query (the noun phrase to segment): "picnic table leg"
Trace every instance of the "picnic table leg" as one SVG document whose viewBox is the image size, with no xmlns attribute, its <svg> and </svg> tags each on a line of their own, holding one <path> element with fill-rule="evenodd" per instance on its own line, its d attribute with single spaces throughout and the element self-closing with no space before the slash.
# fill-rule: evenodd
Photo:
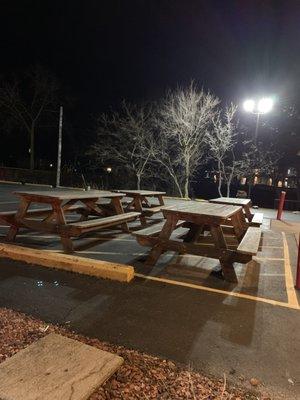
<svg viewBox="0 0 300 400">
<path fill-rule="evenodd" d="M 146 219 L 144 215 L 143 216 L 142 202 L 140 197 L 136 196 L 134 198 L 134 205 L 135 211 L 139 212 L 141 213 L 140 217 L 141 225 L 144 226 L 146 225 Z"/>
<path fill-rule="evenodd" d="M 250 207 L 249 205 L 245 205 L 244 208 L 245 214 L 249 222 L 251 222 L 251 221 L 253 218 L 253 214 L 251 212 Z"/>
<path fill-rule="evenodd" d="M 88 212 L 90 211 L 95 213 L 100 216 L 105 216 L 106 213 L 101 209 L 97 203 L 96 203 L 98 199 L 96 197 L 95 199 L 83 200 L 82 201 L 86 207 Z"/>
<path fill-rule="evenodd" d="M 164 204 L 163 196 L 162 195 L 158 195 L 158 200 L 160 205 L 163 206 Z"/>
<path fill-rule="evenodd" d="M 141 202 L 143 205 L 143 201 L 147 207 L 151 208 L 151 204 L 146 197 L 147 196 L 141 196 Z"/>
<path fill-rule="evenodd" d="M 234 229 L 235 234 L 239 242 L 241 242 L 240 241 L 244 235 L 247 229 L 247 226 L 244 215 L 242 209 L 241 211 L 235 214 L 231 217 L 231 221 Z"/>
<path fill-rule="evenodd" d="M 60 233 L 61 242 L 65 253 L 72 253 L 74 252 L 74 248 L 73 243 L 70 237 L 65 233 Z M 55 214 L 56 216 L 56 220 L 59 225 L 66 225 L 66 221 L 61 203 L 54 203 L 52 206 Z"/>
<path fill-rule="evenodd" d="M 189 231 L 184 238 L 184 242 L 190 242 L 195 243 L 198 241 L 199 237 L 203 232 L 204 228 L 204 225 L 200 225 L 192 224 Z"/>
<path fill-rule="evenodd" d="M 111 199 L 111 204 L 113 207 L 117 215 L 118 214 L 124 214 L 124 210 L 122 206 L 121 200 L 119 197 L 115 197 Z M 123 230 L 124 231 L 128 233 L 130 232 L 127 222 L 123 223 L 122 222 L 121 226 Z"/>
<path fill-rule="evenodd" d="M 227 246 L 222 230 L 223 229 L 219 226 L 211 226 L 211 233 L 213 237 L 216 248 L 220 249 L 222 253 L 222 254 L 219 259 L 223 274 L 225 280 L 231 282 L 236 283 L 238 282 L 236 274 L 234 269 L 233 262 L 230 258 L 230 257 L 226 250 L 227 250 Z"/>
<path fill-rule="evenodd" d="M 125 211 L 130 211 L 131 208 L 132 210 L 132 206 L 134 209 L 134 198 L 128 203 L 130 204 L 128 204 L 124 207 Z"/>
<path fill-rule="evenodd" d="M 155 265 L 163 250 L 162 242 L 169 239 L 173 231 L 176 226 L 178 219 L 176 216 L 171 215 L 169 216 L 168 216 L 166 221 L 161 232 L 158 237 L 158 242 L 154 245 L 149 254 L 146 260 L 145 265 L 151 266 Z"/>
<path fill-rule="evenodd" d="M 15 225 L 12 225 L 9 230 L 7 234 L 6 239 L 9 241 L 14 241 L 17 234 L 19 230 L 18 220 L 22 219 L 25 216 L 30 204 L 30 201 L 24 198 L 21 198 L 19 208 L 15 216 Z"/>
</svg>

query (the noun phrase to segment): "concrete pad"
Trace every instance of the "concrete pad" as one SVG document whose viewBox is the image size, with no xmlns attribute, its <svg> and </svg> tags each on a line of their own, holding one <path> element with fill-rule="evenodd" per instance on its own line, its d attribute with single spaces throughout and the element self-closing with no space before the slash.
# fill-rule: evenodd
<svg viewBox="0 0 300 400">
<path fill-rule="evenodd" d="M 0 398 L 7 400 L 82 400 L 86 399 L 118 369 L 123 362 L 122 358 L 118 356 L 57 334 L 52 333 L 47 336 L 37 341 L 8 359 L 0 365 Z"/>
<path fill-rule="evenodd" d="M 282 221 L 276 220 L 272 220 L 271 223 L 271 229 L 275 231 L 277 231 L 289 233 L 300 233 L 300 222 Z"/>
</svg>

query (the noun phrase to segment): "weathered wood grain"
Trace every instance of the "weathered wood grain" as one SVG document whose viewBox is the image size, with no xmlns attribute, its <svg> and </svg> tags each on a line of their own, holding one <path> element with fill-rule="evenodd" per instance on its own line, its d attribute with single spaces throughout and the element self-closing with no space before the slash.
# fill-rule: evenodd
<svg viewBox="0 0 300 400">
<path fill-rule="evenodd" d="M 121 357 L 85 344 L 80 342 L 57 334 L 52 333 L 30 345 L 5 361 L 0 366 L 0 399 L 9 400 L 85 400 L 102 384 L 122 365 L 123 361 Z"/>
</svg>

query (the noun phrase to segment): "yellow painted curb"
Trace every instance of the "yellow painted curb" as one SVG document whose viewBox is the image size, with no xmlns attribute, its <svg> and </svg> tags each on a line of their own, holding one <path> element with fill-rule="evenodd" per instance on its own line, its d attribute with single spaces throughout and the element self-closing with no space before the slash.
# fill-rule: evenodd
<svg viewBox="0 0 300 400">
<path fill-rule="evenodd" d="M 58 253 L 45 250 L 40 250 L 4 243 L 0 243 L 0 257 L 7 258 L 32 264 L 34 264 L 57 269 L 61 269 L 87 275 L 124 282 L 130 282 L 134 277 L 134 268 L 127 265 L 80 257 L 72 255 Z"/>
</svg>

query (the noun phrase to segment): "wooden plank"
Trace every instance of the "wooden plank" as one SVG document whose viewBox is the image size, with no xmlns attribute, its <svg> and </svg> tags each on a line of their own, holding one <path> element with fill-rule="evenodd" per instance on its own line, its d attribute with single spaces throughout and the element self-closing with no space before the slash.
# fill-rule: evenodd
<svg viewBox="0 0 300 400">
<path fill-rule="evenodd" d="M 209 225 L 214 224 L 219 224 L 229 218 L 233 215 L 241 210 L 241 206 L 224 205 L 220 204 L 192 202 L 194 203 L 192 204 L 177 206 L 174 207 L 176 208 L 163 210 L 163 213 L 166 218 L 170 214 L 176 215 L 178 219 L 183 220 L 201 225 L 201 224 L 205 224 Z"/>
<path fill-rule="evenodd" d="M 121 222 L 136 218 L 141 214 L 137 212 L 128 212 L 130 213 L 119 214 L 103 218 L 97 218 L 85 221 L 70 223 L 67 225 L 69 226 L 81 228 L 87 228 L 91 227 L 98 226 L 100 227 L 105 225 L 105 226 L 111 223 L 117 222 L 121 223 Z"/>
<path fill-rule="evenodd" d="M 218 197 L 220 198 L 210 199 L 209 202 L 221 204 L 236 205 L 244 206 L 245 205 L 250 205 L 251 203 L 251 199 L 236 198 L 224 197 Z"/>
<path fill-rule="evenodd" d="M 233 225 L 235 235 L 238 239 L 240 241 L 247 229 L 248 224 L 247 226 L 242 210 L 239 210 L 241 211 L 237 213 L 231 217 L 232 227 Z"/>
<path fill-rule="evenodd" d="M 45 214 L 54 212 L 53 211 L 53 209 L 49 208 L 41 208 L 37 209 L 33 209 L 27 210 L 26 215 L 26 217 L 31 216 L 42 216 Z M 84 207 L 79 205 L 73 205 L 64 210 L 64 212 L 72 212 L 83 211 L 84 209 Z M 7 216 L 13 216 L 18 212 L 15 210 L 13 211 L 0 212 L 0 220 L 2 216 L 3 217 L 5 218 Z"/>
<path fill-rule="evenodd" d="M 131 197 L 131 195 L 144 196 L 153 196 L 164 195 L 167 193 L 165 192 L 158 191 L 142 190 L 114 190 L 114 192 L 120 193 L 124 193 L 129 197 Z"/>
<path fill-rule="evenodd" d="M 111 204 L 114 209 L 116 214 L 122 215 L 124 214 L 124 210 L 122 205 L 121 200 L 120 198 L 112 198 L 111 200 Z M 126 220 L 121 226 L 124 232 L 125 232 L 129 233 L 130 231 Z"/>
<path fill-rule="evenodd" d="M 28 346 L 0 364 L 0 398 L 10 400 L 60 400 L 64 399 L 85 400 L 119 368 L 124 361 L 121 357 L 55 333 L 51 333 Z"/>
<path fill-rule="evenodd" d="M 118 263 L 114 263 L 75 256 L 53 252 L 46 250 L 41 250 L 8 244 L 0 243 L 0 257 L 7 258 L 19 261 L 23 261 L 30 264 L 39 265 L 50 268 L 65 270 L 82 274 L 94 276 L 100 278 L 110 279 L 122 282 L 130 282 L 134 276 L 134 268 L 131 266 Z"/>
<path fill-rule="evenodd" d="M 159 235 L 157 244 L 154 245 L 148 255 L 145 264 L 149 266 L 151 266 L 155 265 L 163 250 L 163 243 L 167 241 L 169 239 L 177 225 L 178 220 L 176 215 L 170 215 L 165 222 L 165 223 Z"/>
<path fill-rule="evenodd" d="M 157 206 L 148 208 L 144 207 L 143 206 L 142 211 L 144 214 L 148 214 L 150 215 L 161 212 L 166 209 L 171 209 L 175 207 L 176 206 L 169 205 L 171 206 L 162 206 L 161 205 Z"/>
<path fill-rule="evenodd" d="M 261 232 L 260 228 L 256 227 L 249 227 L 245 235 L 242 240 L 237 249 L 237 251 L 244 254 L 255 255 L 257 254 L 259 246 L 261 236 Z"/>
<path fill-rule="evenodd" d="M 59 200 L 86 199 L 112 198 L 115 197 L 123 197 L 126 195 L 123 193 L 119 193 L 104 191 L 98 191 L 94 190 L 88 191 L 77 191 L 73 190 L 67 191 L 60 191 L 51 190 L 47 191 L 20 191 L 14 192 L 15 195 L 28 198 L 33 202 L 35 201 L 38 202 L 51 203 L 55 199 Z"/>
<path fill-rule="evenodd" d="M 98 218 L 90 220 L 71 223 L 64 226 L 60 226 L 61 232 L 67 232 L 71 236 L 77 236 L 83 233 L 85 233 L 102 228 L 107 227 L 124 224 L 125 223 L 131 221 L 140 216 L 140 213 L 134 212 L 128 212 L 130 213 L 125 213 L 121 215 L 115 215 L 107 217 L 102 218 Z"/>
<path fill-rule="evenodd" d="M 259 227 L 263 222 L 263 213 L 255 213 L 252 218 L 250 224 L 250 226 L 255 226 Z"/>
<path fill-rule="evenodd" d="M 20 224 L 21 219 L 25 216 L 28 209 L 30 205 L 30 201 L 27 200 L 22 198 L 20 202 L 18 210 L 14 217 L 14 221 L 9 230 L 6 237 L 8 241 L 13 241 L 15 238 L 19 230 Z"/>
<path fill-rule="evenodd" d="M 160 233 L 162 230 L 165 224 L 165 221 L 163 221 L 152 225 L 148 227 L 137 231 L 133 231 L 132 234 L 132 235 L 137 236 L 152 236 Z M 176 229 L 184 224 L 184 221 L 178 221 L 176 225 Z"/>
</svg>

